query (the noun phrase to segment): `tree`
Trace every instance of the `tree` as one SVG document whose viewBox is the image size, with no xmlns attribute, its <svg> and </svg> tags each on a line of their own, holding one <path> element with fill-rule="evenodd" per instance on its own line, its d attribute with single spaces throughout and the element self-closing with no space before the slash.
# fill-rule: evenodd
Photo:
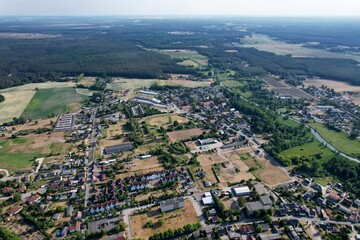
<svg viewBox="0 0 360 240">
<path fill-rule="evenodd" d="M 259 225 L 258 225 L 255 230 L 257 233 L 261 233 L 263 230 L 263 228 Z"/>
<path fill-rule="evenodd" d="M 272 217 L 268 214 L 265 215 L 263 220 L 269 224 L 273 223 L 272 222 Z"/>
<path fill-rule="evenodd" d="M 19 193 L 14 193 L 13 197 L 16 202 L 20 201 L 21 199 L 21 194 Z"/>
<path fill-rule="evenodd" d="M 239 207 L 242 207 L 240 208 L 244 207 L 247 202 L 246 198 L 243 196 L 241 196 L 239 197 L 237 202 L 238 202 Z"/>
<path fill-rule="evenodd" d="M 163 226 L 165 224 L 165 220 L 162 218 L 161 217 L 158 221 L 159 226 Z"/>
</svg>

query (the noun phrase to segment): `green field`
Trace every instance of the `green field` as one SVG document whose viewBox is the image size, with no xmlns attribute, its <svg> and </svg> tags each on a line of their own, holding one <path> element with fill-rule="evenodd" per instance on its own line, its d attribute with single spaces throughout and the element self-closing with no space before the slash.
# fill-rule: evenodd
<svg viewBox="0 0 360 240">
<path fill-rule="evenodd" d="M 59 88 L 39 89 L 29 103 L 25 109 L 21 116 L 25 118 L 37 119 L 41 118 L 45 118 L 52 114 L 59 115 L 64 113 L 78 110 L 81 106 L 81 103 L 87 99 L 87 96 L 82 95 L 77 93 L 75 89 L 71 87 L 67 87 L 63 88 Z"/>
<path fill-rule="evenodd" d="M 0 149 L 0 168 L 6 169 L 9 170 L 14 170 L 23 168 L 27 168 L 31 167 L 33 162 L 32 160 L 36 157 L 41 157 L 41 154 L 40 154 L 36 152 L 11 152 L 12 148 L 12 146 L 24 145 L 28 143 L 30 139 L 17 138 L 13 139 L 0 141 L 0 146 L 2 146 Z"/>
<path fill-rule="evenodd" d="M 322 124 L 318 123 L 310 123 L 309 125 L 315 129 L 323 138 L 338 150 L 352 156 L 360 156 L 360 142 L 359 140 L 351 139 L 349 138 L 349 134 L 345 133 L 346 132 L 331 130 L 327 128 L 327 127 Z"/>
<path fill-rule="evenodd" d="M 288 149 L 280 153 L 279 156 L 284 157 L 301 156 L 310 157 L 318 154 L 322 154 L 322 160 L 325 161 L 330 160 L 334 155 L 334 153 L 329 149 L 325 146 L 320 143 L 319 141 L 315 140 L 316 141 L 299 146 Z"/>
<path fill-rule="evenodd" d="M 227 87 L 231 88 L 236 87 L 244 87 L 246 84 L 242 82 L 234 80 L 227 80 L 223 81 L 223 84 Z"/>
<path fill-rule="evenodd" d="M 300 124 L 296 122 L 289 119 L 287 119 L 285 120 L 283 116 L 279 116 L 276 120 L 276 122 L 280 123 L 280 124 L 295 128 L 296 127 L 300 126 Z"/>
</svg>

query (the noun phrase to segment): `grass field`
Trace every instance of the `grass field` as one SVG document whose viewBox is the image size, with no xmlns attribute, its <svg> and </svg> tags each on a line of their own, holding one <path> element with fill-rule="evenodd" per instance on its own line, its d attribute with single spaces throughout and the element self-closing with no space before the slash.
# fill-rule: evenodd
<svg viewBox="0 0 360 240">
<path fill-rule="evenodd" d="M 31 119 L 45 118 L 49 115 L 53 114 L 57 115 L 77 110 L 81 108 L 81 102 L 85 101 L 88 97 L 78 94 L 74 88 L 68 87 L 66 88 L 56 88 L 42 89 L 38 90 L 24 111 L 21 116 L 25 118 L 33 118 Z"/>
<path fill-rule="evenodd" d="M 300 124 L 296 122 L 289 119 L 287 119 L 285 120 L 283 116 L 279 116 L 276 120 L 276 122 L 280 123 L 280 124 L 295 128 L 296 127 L 300 126 Z"/>
<path fill-rule="evenodd" d="M 4 140 L 0 141 L 0 168 L 3 168 L 9 170 L 19 169 L 24 168 L 28 168 L 32 166 L 32 160 L 34 160 L 34 158 L 39 156 L 39 154 L 35 152 L 12 152 L 12 148 L 15 147 L 19 147 L 21 148 L 29 143 L 29 139 L 18 138 L 16 139 Z"/>
<path fill-rule="evenodd" d="M 324 139 L 336 148 L 336 149 L 349 155 L 356 156 L 360 156 L 360 141 L 355 139 L 350 139 L 348 134 L 344 132 L 339 131 L 331 130 L 327 128 L 323 124 L 317 123 L 310 123 L 309 125 L 315 129 Z"/>
<path fill-rule="evenodd" d="M 224 81 L 223 82 L 223 83 L 225 86 L 230 88 L 235 87 L 244 87 L 245 85 L 245 83 L 239 81 L 233 80 L 226 80 Z"/>
<path fill-rule="evenodd" d="M 322 160 L 326 161 L 330 159 L 334 156 L 334 153 L 329 149 L 325 146 L 320 143 L 319 141 L 315 140 L 316 141 L 299 146 L 288 149 L 280 153 L 279 155 L 284 157 L 299 156 L 303 156 L 308 157 L 323 153 L 322 154 L 323 156 Z"/>
</svg>

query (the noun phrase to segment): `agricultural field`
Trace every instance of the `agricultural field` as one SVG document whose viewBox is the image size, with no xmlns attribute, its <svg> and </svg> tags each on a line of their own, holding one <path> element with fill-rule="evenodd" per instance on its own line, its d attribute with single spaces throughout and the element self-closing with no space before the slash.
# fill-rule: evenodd
<svg viewBox="0 0 360 240">
<path fill-rule="evenodd" d="M 268 85 L 269 89 L 274 91 L 275 92 L 280 95 L 289 95 L 295 98 L 299 98 L 312 99 L 313 97 L 307 93 L 302 90 L 292 86 L 287 85 L 283 80 L 279 80 L 272 77 L 265 77 L 264 80 Z"/>
<path fill-rule="evenodd" d="M 0 124 L 11 121 L 15 117 L 20 117 L 23 112 L 26 108 L 36 93 L 35 89 L 41 89 L 58 88 L 71 87 L 75 86 L 73 82 L 47 82 L 43 83 L 35 83 L 27 84 L 15 87 L 3 89 L 0 90 L 0 94 L 1 94 L 5 97 L 5 101 L 0 103 Z"/>
<path fill-rule="evenodd" d="M 351 139 L 349 138 L 349 134 L 346 133 L 341 131 L 337 131 L 329 129 L 325 126 L 323 124 L 317 123 L 310 123 L 309 125 L 315 129 L 324 139 L 332 145 L 338 150 L 347 154 L 351 156 L 360 156 L 360 141 L 357 139 Z"/>
<path fill-rule="evenodd" d="M 115 91 L 127 90 L 134 89 L 148 88 L 159 80 L 155 79 L 140 79 L 120 78 L 114 78 L 112 83 L 107 84 L 107 89 L 109 89 Z"/>
<path fill-rule="evenodd" d="M 199 128 L 197 128 L 193 129 L 184 130 L 169 132 L 167 133 L 169 137 L 172 142 L 177 142 L 175 141 L 187 139 L 193 136 L 201 135 L 203 132 L 203 130 Z"/>
<path fill-rule="evenodd" d="M 146 88 L 150 88 L 153 84 L 157 83 L 161 86 L 178 86 L 195 88 L 196 87 L 203 87 L 210 86 L 212 82 L 210 81 L 194 81 L 182 79 L 170 79 L 166 80 L 150 79 L 137 79 L 115 78 L 113 82 L 108 84 L 107 85 L 107 89 L 109 89 L 115 91 L 129 90 Z"/>
<path fill-rule="evenodd" d="M 181 49 L 170 49 L 166 50 L 159 50 L 159 52 L 166 54 L 172 57 L 172 58 L 181 59 L 185 61 L 179 63 L 181 65 L 187 64 L 183 62 L 189 60 L 194 63 L 198 66 L 204 66 L 208 65 L 208 59 L 207 57 L 200 54 L 196 51 Z"/>
<path fill-rule="evenodd" d="M 185 206 L 186 207 L 162 214 L 159 207 L 153 207 L 149 212 L 141 214 L 135 214 L 130 217 L 130 227 L 132 235 L 135 238 L 147 239 L 155 233 L 161 232 L 165 231 L 169 229 L 176 229 L 185 226 L 186 224 L 198 222 L 198 218 L 196 212 L 194 208 L 189 200 L 185 200 Z M 154 223 L 153 227 L 146 228 L 145 224 L 150 221 Z M 163 219 L 164 223 L 162 226 L 158 223 L 159 219 Z"/>
<path fill-rule="evenodd" d="M 161 86 L 178 86 L 191 88 L 202 87 L 207 87 L 211 85 L 212 81 L 196 81 L 186 80 L 182 80 L 178 79 L 180 80 L 160 80 L 156 82 Z"/>
<path fill-rule="evenodd" d="M 294 57 L 320 58 L 344 58 L 353 59 L 360 62 L 360 55 L 355 53 L 335 53 L 320 49 L 310 48 L 304 47 L 303 44 L 292 44 L 277 40 L 273 39 L 267 35 L 259 34 L 252 34 L 251 36 L 247 36 L 241 39 L 241 43 L 237 46 L 242 47 L 255 48 L 262 51 L 266 51 L 274 53 L 278 55 L 291 55 Z"/>
<path fill-rule="evenodd" d="M 344 92 L 348 91 L 353 92 L 360 92 L 360 86 L 354 86 L 349 84 L 345 82 L 337 81 L 333 80 L 321 79 L 313 79 L 311 80 L 306 80 L 303 82 L 305 87 L 314 86 L 318 88 L 322 87 L 323 86 L 334 89 L 337 92 Z"/>
<path fill-rule="evenodd" d="M 77 110 L 81 108 L 81 103 L 88 98 L 75 92 L 77 91 L 73 88 L 67 87 L 69 88 L 59 88 L 39 89 L 31 100 L 27 107 L 25 109 L 21 116 L 25 118 L 37 119 L 41 118 L 45 118 L 52 114 L 59 115 L 68 112 L 72 112 Z"/>
</svg>

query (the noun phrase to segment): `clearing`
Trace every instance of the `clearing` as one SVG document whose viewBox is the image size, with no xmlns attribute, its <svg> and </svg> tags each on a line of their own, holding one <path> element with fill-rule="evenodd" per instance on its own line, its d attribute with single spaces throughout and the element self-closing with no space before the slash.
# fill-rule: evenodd
<svg viewBox="0 0 360 240">
<path fill-rule="evenodd" d="M 166 50 L 159 50 L 159 52 L 166 54 L 172 57 L 173 58 L 180 59 L 186 61 L 186 60 L 190 60 L 201 66 L 205 66 L 208 65 L 208 59 L 207 57 L 200 54 L 196 51 L 189 50 L 183 49 L 168 49 Z M 182 62 L 178 63 L 181 64 L 181 63 Z"/>
<path fill-rule="evenodd" d="M 203 132 L 204 131 L 200 128 L 196 128 L 194 129 L 182 130 L 170 132 L 167 133 L 169 137 L 172 142 L 175 142 L 179 140 L 182 140 L 190 138 L 193 136 L 201 135 Z"/>
<path fill-rule="evenodd" d="M 351 139 L 349 138 L 349 134 L 345 133 L 346 132 L 332 130 L 327 128 L 327 127 L 320 123 L 310 123 L 309 125 L 315 129 L 324 139 L 338 150 L 347 154 L 351 156 L 360 156 L 360 141 L 356 139 Z"/>
<path fill-rule="evenodd" d="M 21 116 L 25 118 L 37 119 L 41 118 L 45 118 L 52 114 L 59 115 L 68 112 L 72 112 L 77 110 L 81 108 L 81 103 L 87 99 L 87 97 L 82 95 L 78 94 L 75 89 L 71 87 L 65 88 L 59 88 L 39 89 L 34 96 L 24 111 Z"/>
<path fill-rule="evenodd" d="M 185 206 L 186 207 L 162 214 L 159 207 L 152 208 L 149 212 L 141 214 L 135 214 L 130 217 L 130 225 L 132 236 L 135 238 L 147 239 L 151 236 L 156 233 L 165 231 L 169 229 L 176 229 L 184 226 L 188 224 L 198 222 L 198 218 L 196 212 L 194 208 L 189 200 L 185 200 Z M 146 228 L 145 224 L 150 221 L 154 223 L 154 226 L 151 228 Z M 158 224 L 159 219 L 163 219 L 164 223 L 161 227 L 159 223 Z"/>
<path fill-rule="evenodd" d="M 251 36 L 247 36 L 241 39 L 241 43 L 237 46 L 242 47 L 255 48 L 262 51 L 266 51 L 274 53 L 278 55 L 292 55 L 293 57 L 324 58 L 342 58 L 353 59 L 360 62 L 360 55 L 355 53 L 335 53 L 320 49 L 310 48 L 304 47 L 304 44 L 292 44 L 277 40 L 273 39 L 269 36 L 261 34 L 252 34 Z"/>
</svg>

